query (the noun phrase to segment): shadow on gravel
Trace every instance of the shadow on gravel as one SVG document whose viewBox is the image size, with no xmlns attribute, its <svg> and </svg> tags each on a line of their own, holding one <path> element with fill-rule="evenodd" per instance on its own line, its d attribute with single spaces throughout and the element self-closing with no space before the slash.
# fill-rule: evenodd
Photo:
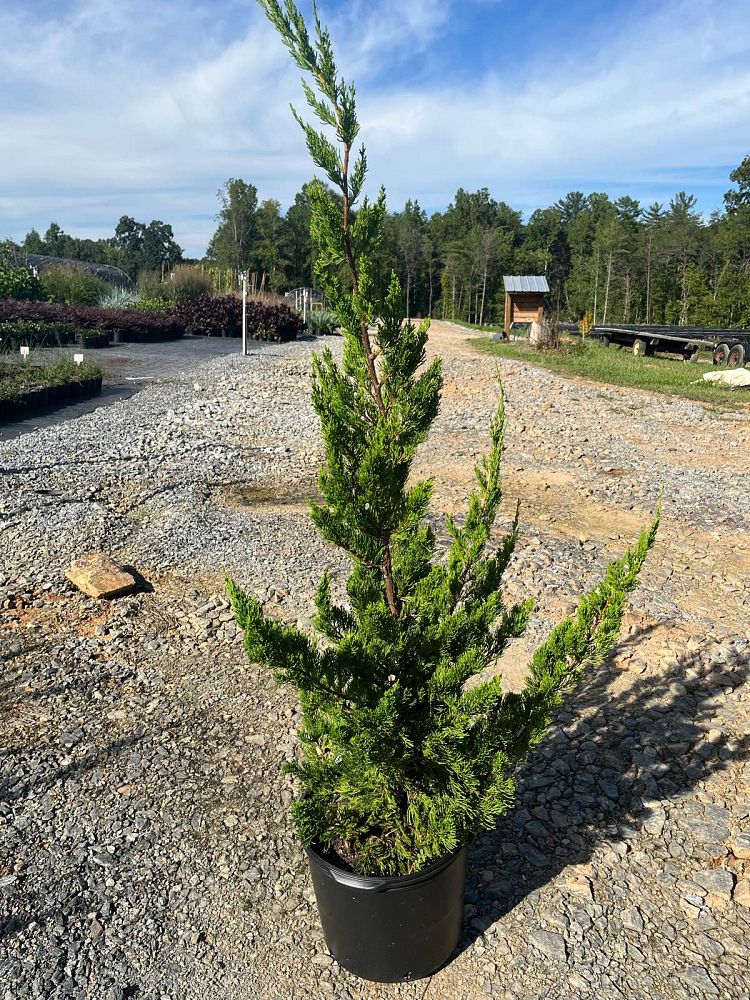
<svg viewBox="0 0 750 1000">
<path fill-rule="evenodd" d="M 45 461 L 41 464 L 23 465 L 12 467 L 6 467 L 0 466 L 0 472 L 4 475 L 23 475 L 36 472 L 51 472 L 52 470 L 73 468 L 83 465 L 88 467 L 99 466 L 105 466 L 109 468 L 113 467 L 113 460 L 111 456 L 96 457 L 90 450 L 87 454 L 75 455 L 68 459 L 60 459 L 56 461 Z M 204 454 L 210 452 L 217 445 L 211 441 L 203 444 L 194 445 L 181 451 L 182 459 L 198 459 Z M 129 463 L 144 463 L 144 454 L 134 454 L 132 455 L 117 455 L 117 466 Z M 30 492 L 43 495 L 63 496 L 57 491 L 45 489 L 37 489 Z"/>
<path fill-rule="evenodd" d="M 158 729 L 148 732 L 139 728 L 134 731 L 101 747 L 92 748 L 83 756 L 76 758 L 68 764 L 61 766 L 43 767 L 38 770 L 31 781 L 4 782 L 0 783 L 0 802 L 10 803 L 22 801 L 32 795 L 44 794 L 58 784 L 99 767 L 111 766 L 117 755 L 123 751 L 131 749 L 144 741 L 156 738 L 161 735 L 162 730 Z M 58 745 L 38 748 L 38 750 L 47 750 L 50 756 L 62 753 Z M 3 756 L 9 757 L 13 755 L 14 750 L 3 750 Z M 28 753 L 28 747 L 15 751 Z M 68 752 L 69 748 L 63 747 L 63 752 Z"/>
<path fill-rule="evenodd" d="M 626 692 L 614 693 L 612 689 L 622 671 L 606 665 L 599 669 L 558 718 L 559 727 L 531 758 L 518 776 L 518 811 L 503 819 L 494 831 L 479 838 L 469 856 L 466 901 L 477 905 L 477 915 L 468 922 L 457 955 L 535 890 L 556 878 L 567 866 L 589 863 L 596 848 L 607 842 L 616 843 L 645 825 L 649 834 L 658 839 L 664 820 L 663 805 L 683 797 L 696 785 L 732 762 L 750 759 L 750 741 L 746 740 L 736 749 L 730 749 L 724 734 L 709 742 L 706 730 L 718 727 L 715 720 L 720 699 L 716 688 L 738 688 L 750 678 L 750 654 L 744 650 L 733 664 L 701 664 L 689 652 L 681 657 L 667 676 L 641 677 Z M 714 807 L 682 802 L 680 809 L 706 856 L 729 835 L 725 817 Z"/>
</svg>

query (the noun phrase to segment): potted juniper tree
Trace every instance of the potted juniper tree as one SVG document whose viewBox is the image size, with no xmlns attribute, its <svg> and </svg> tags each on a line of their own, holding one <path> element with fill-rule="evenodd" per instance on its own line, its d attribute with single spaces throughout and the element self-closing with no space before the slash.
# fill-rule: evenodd
<svg viewBox="0 0 750 1000">
<path fill-rule="evenodd" d="M 373 281 L 372 264 L 386 211 L 385 195 L 359 201 L 367 171 L 366 151 L 352 152 L 359 130 L 354 87 L 339 78 L 329 34 L 315 11 L 312 35 L 293 0 L 258 0 L 296 61 L 312 82 L 302 82 L 308 103 L 325 130 L 318 131 L 298 116 L 313 160 L 340 194 L 337 198 L 321 183 L 312 190 L 312 232 L 318 251 L 316 277 L 336 312 L 345 339 L 340 363 L 327 348 L 314 359 L 312 399 L 325 442 L 325 464 L 320 476 L 321 502 L 311 504 L 311 516 L 324 538 L 348 552 L 352 565 L 344 600 L 335 601 L 336 582 L 325 573 L 316 594 L 318 639 L 264 614 L 260 603 L 230 579 L 228 589 L 249 658 L 273 669 L 279 681 L 297 688 L 303 711 L 299 760 L 289 766 L 302 791 L 291 811 L 308 856 L 322 924 L 330 950 L 341 965 L 367 980 L 396 981 L 428 976 L 451 956 L 461 933 L 467 843 L 514 805 L 514 768 L 543 739 L 555 711 L 589 666 L 601 660 L 617 640 L 626 601 L 655 537 L 659 515 L 591 593 L 581 599 L 576 614 L 560 623 L 532 657 L 525 686 L 519 694 L 502 690 L 501 680 L 477 678 L 526 627 L 534 601 L 506 607 L 499 586 L 517 541 L 518 517 L 500 546 L 488 547 L 502 496 L 500 468 L 504 434 L 503 397 L 490 423 L 490 450 L 478 466 L 465 520 L 446 519 L 451 542 L 447 559 L 437 560 L 435 538 L 427 520 L 433 483 L 410 478 L 411 463 L 438 412 L 442 384 L 440 360 L 425 364 L 428 325 L 405 322 L 404 297 L 395 276 L 382 299 Z"/>
</svg>

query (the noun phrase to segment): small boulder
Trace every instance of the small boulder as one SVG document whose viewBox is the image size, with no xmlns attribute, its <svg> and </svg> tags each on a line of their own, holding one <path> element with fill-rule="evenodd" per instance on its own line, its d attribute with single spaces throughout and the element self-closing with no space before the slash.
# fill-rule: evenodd
<svg viewBox="0 0 750 1000">
<path fill-rule="evenodd" d="M 125 595 L 133 591 L 137 585 L 134 577 L 103 554 L 97 553 L 84 556 L 74 561 L 66 575 L 69 580 L 84 593 L 92 597 L 107 599 Z"/>
</svg>

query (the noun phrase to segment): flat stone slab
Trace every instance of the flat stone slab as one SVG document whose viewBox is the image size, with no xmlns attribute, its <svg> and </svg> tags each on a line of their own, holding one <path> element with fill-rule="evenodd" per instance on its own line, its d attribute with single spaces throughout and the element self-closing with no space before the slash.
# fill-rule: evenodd
<svg viewBox="0 0 750 1000">
<path fill-rule="evenodd" d="M 110 599 L 130 593 L 136 588 L 137 584 L 133 576 L 115 563 L 108 557 L 100 553 L 93 553 L 74 560 L 66 576 L 81 591 L 92 597 L 100 599 Z"/>
</svg>

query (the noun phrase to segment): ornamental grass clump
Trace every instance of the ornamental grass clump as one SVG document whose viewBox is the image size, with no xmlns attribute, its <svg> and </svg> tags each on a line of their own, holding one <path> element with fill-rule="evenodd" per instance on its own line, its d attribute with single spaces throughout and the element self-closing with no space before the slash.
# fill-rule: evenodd
<svg viewBox="0 0 750 1000">
<path fill-rule="evenodd" d="M 599 586 L 581 600 L 575 615 L 559 624 L 532 657 L 524 690 L 504 692 L 500 678 L 477 680 L 528 624 L 534 599 L 506 607 L 500 586 L 518 537 L 518 513 L 504 541 L 488 549 L 502 497 L 501 464 L 505 422 L 503 394 L 490 424 L 490 451 L 477 466 L 466 518 L 445 520 L 451 543 L 447 559 L 437 561 L 435 537 L 427 519 L 434 483 L 410 478 L 411 464 L 439 410 L 442 383 L 440 359 L 426 363 L 427 324 L 405 322 L 404 296 L 395 275 L 382 298 L 373 280 L 373 260 L 386 214 L 385 192 L 358 204 L 368 168 L 364 148 L 351 155 L 359 131 L 354 88 L 339 78 L 329 36 L 316 15 L 313 39 L 293 1 L 259 0 L 300 67 L 312 77 L 314 87 L 303 83 L 308 104 L 338 144 L 299 118 L 312 159 L 341 194 L 340 201 L 319 184 L 312 191 L 312 232 L 317 248 L 316 278 L 335 310 L 344 338 L 341 363 L 326 348 L 314 359 L 312 399 L 325 442 L 325 464 L 320 476 L 321 502 L 311 504 L 311 516 L 324 538 L 348 552 L 352 566 L 344 601 L 334 600 L 334 582 L 326 572 L 316 594 L 318 639 L 265 615 L 258 600 L 229 580 L 228 589 L 250 659 L 272 668 L 279 681 L 297 688 L 303 711 L 300 758 L 289 766 L 304 792 L 291 808 L 302 842 L 361 875 L 410 875 L 457 850 L 513 806 L 515 767 L 544 738 L 554 713 L 590 665 L 602 660 L 617 640 L 626 602 L 657 531 L 658 515 L 623 558 L 611 564 Z"/>
</svg>

